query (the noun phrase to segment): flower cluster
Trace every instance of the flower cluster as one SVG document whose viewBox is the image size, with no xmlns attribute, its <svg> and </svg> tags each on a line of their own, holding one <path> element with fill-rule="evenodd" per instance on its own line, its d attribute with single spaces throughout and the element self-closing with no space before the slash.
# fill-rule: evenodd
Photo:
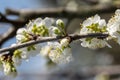
<svg viewBox="0 0 120 80">
<path fill-rule="evenodd" d="M 10 76 L 15 77 L 17 73 L 15 72 L 17 72 L 15 67 L 13 63 L 14 63 L 11 59 L 11 55 L 5 54 L 1 55 L 0 56 L 0 68 L 5 71 L 3 72 L 7 75 L 12 75 Z"/>
<path fill-rule="evenodd" d="M 31 21 L 27 24 L 27 28 L 22 28 L 17 31 L 17 35 L 16 36 L 17 42 L 18 44 L 23 43 L 28 41 L 37 39 L 39 37 L 49 37 L 64 36 L 66 35 L 65 30 L 64 24 L 62 20 L 58 19 L 56 22 L 56 25 L 54 25 L 54 23 L 53 19 L 49 18 L 41 19 L 42 18 L 38 18 L 35 20 Z M 51 43 L 49 41 L 46 45 L 47 46 L 42 46 L 42 50 L 40 44 L 30 46 L 26 48 L 22 48 L 18 50 L 15 53 L 14 51 L 14 55 L 16 55 L 13 59 L 14 62 L 21 61 L 17 59 L 21 59 L 19 58 L 24 59 L 28 61 L 29 58 L 32 54 L 32 56 L 35 55 L 35 54 L 41 52 L 39 53 L 46 55 L 46 57 L 49 53 L 50 56 L 48 57 L 54 62 L 55 62 L 57 61 L 52 59 L 55 58 L 56 55 L 50 55 L 52 54 L 54 53 L 54 54 L 58 54 L 58 53 L 56 53 L 54 52 L 57 52 L 58 49 L 59 55 L 58 55 L 56 59 L 58 59 L 59 61 L 58 60 L 59 64 L 61 62 L 58 58 L 63 58 L 63 55 L 62 54 L 64 50 L 66 50 L 65 48 L 69 47 L 69 40 L 67 39 L 63 39 L 59 42 L 55 42 L 58 44 L 55 44 L 52 41 L 51 44 L 54 44 L 54 45 L 49 45 Z M 65 62 L 64 60 L 66 59 L 61 59 Z M 66 57 L 68 56 L 70 55 L 66 55 Z"/>
<path fill-rule="evenodd" d="M 39 37 L 53 37 L 60 36 L 64 36 L 66 35 L 63 21 L 59 19 L 56 21 L 56 25 L 54 25 L 54 23 L 53 19 L 49 18 L 41 19 L 42 18 L 38 18 L 35 20 L 31 21 L 27 24 L 27 28 L 23 28 L 18 30 L 17 33 L 16 37 L 18 41 L 18 43 L 21 43 L 36 39 Z M 41 49 L 40 44 L 36 44 L 38 45 L 33 45 L 26 48 L 19 49 L 19 52 L 22 54 L 20 54 L 22 59 L 25 58 L 23 59 L 28 59 L 30 55 L 34 55 L 35 53 L 39 53 Z M 69 41 L 66 39 L 64 39 L 60 41 L 62 43 L 56 42 L 59 44 L 55 44 L 57 46 L 55 46 L 54 47 L 54 51 L 55 50 L 59 48 L 55 47 L 61 45 L 63 45 L 65 42 L 66 46 L 62 46 L 62 47 L 66 47 L 66 49 L 69 44 Z M 43 45 L 41 53 L 42 55 L 43 53 L 42 54 L 43 50 L 43 49 L 47 49 L 45 50 L 44 51 L 49 51 L 50 49 L 51 45 L 50 46 L 47 42 L 47 45 L 44 47 Z M 52 50 L 53 48 L 53 47 L 51 48 Z M 45 53 L 48 54 L 48 52 Z M 53 59 L 51 58 L 50 58 L 51 60 Z M 48 46 L 50 47 L 45 47 Z M 50 43 L 52 44 L 54 43 Z"/>
<path fill-rule="evenodd" d="M 19 44 L 32 40 L 36 40 L 39 36 L 39 38 L 42 37 L 53 37 L 60 36 L 64 36 L 66 35 L 63 21 L 59 19 L 56 21 L 56 25 L 54 25 L 55 21 L 51 18 L 46 18 L 44 19 L 38 18 L 34 20 L 29 22 L 27 25 L 27 28 L 20 28 L 17 32 L 16 38 L 17 40 L 17 44 Z M 15 58 L 13 58 L 14 62 L 19 61 L 21 61 L 17 59 L 24 59 L 28 61 L 29 57 L 33 56 L 39 53 L 41 49 L 41 45 L 40 44 L 34 45 L 24 48 L 22 48 L 14 52 L 14 55 L 17 55 L 13 57 Z M 46 47 L 45 48 L 46 50 Z"/>
<path fill-rule="evenodd" d="M 115 14 L 109 21 L 107 25 L 107 31 L 108 31 L 110 36 L 118 43 L 120 44 L 120 9 L 119 9 L 117 10 L 116 10 Z"/>
<path fill-rule="evenodd" d="M 54 42 L 50 42 L 46 43 L 46 45 L 44 46 L 40 44 L 31 45 L 27 47 L 15 50 L 12 55 L 7 59 L 10 59 L 10 61 L 1 60 L 0 65 L 2 62 L 3 66 L 2 67 L 4 68 L 4 72 L 7 74 L 16 72 L 16 68 L 14 68 L 20 65 L 21 65 L 22 60 L 29 61 L 29 58 L 35 56 L 40 53 L 40 54 L 45 56 L 52 60 L 54 62 L 58 64 L 61 64 L 70 62 L 72 59 L 72 54 L 71 49 L 69 43 L 70 45 L 70 40 L 67 38 L 63 39 L 61 39 L 61 40 L 57 42 L 58 41 Z M 11 45 L 11 46 L 15 46 L 19 44 L 20 44 L 33 40 L 41 39 L 43 37 L 53 37 L 62 36 L 66 36 L 65 27 L 63 21 L 59 19 L 58 19 L 55 24 L 55 21 L 51 18 L 44 18 L 46 19 L 37 18 L 37 19 L 30 21 L 26 26 L 28 27 L 18 29 L 16 37 L 17 40 L 16 43 Z M 3 56 L 0 57 L 3 58 Z"/>
<path fill-rule="evenodd" d="M 105 20 L 104 19 L 100 19 L 100 16 L 98 15 L 94 15 L 96 16 L 90 17 L 86 20 L 83 22 L 82 27 L 80 31 L 80 34 L 84 34 L 95 33 L 107 33 L 107 29 L 106 31 L 107 26 Z M 93 49 L 101 48 L 107 46 L 109 47 L 108 42 L 107 44 L 106 39 L 91 38 L 87 38 L 83 39 L 79 39 L 83 42 L 80 44 L 84 47 L 87 47 Z"/>
<path fill-rule="evenodd" d="M 59 42 L 53 42 L 55 43 L 48 42 L 48 45 L 44 47 L 41 49 L 41 53 L 43 56 L 47 56 L 48 57 L 54 62 L 58 64 L 64 64 L 68 63 L 73 60 L 71 48 L 69 44 L 69 39 L 65 39 L 67 38 L 63 39 Z"/>
<path fill-rule="evenodd" d="M 107 42 L 107 40 L 112 39 L 113 39 L 118 43 L 120 44 L 120 9 L 118 9 L 115 11 L 115 15 L 109 20 L 107 24 L 106 25 L 106 21 L 104 19 L 100 19 L 100 16 L 96 15 L 92 17 L 90 17 L 86 20 L 83 22 L 82 27 L 80 31 L 80 34 L 84 34 L 95 33 L 106 33 L 110 35 L 110 38 L 104 39 L 95 38 L 91 38 L 79 39 L 83 42 L 80 44 L 84 47 L 87 47 L 93 49 L 101 48 L 106 46 L 111 47 Z"/>
</svg>

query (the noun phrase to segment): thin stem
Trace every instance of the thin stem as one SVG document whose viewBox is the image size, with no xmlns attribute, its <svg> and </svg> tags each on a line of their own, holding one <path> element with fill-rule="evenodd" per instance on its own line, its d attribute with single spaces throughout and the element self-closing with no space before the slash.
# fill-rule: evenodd
<svg viewBox="0 0 120 80">
<path fill-rule="evenodd" d="M 70 38 L 72 41 L 77 40 L 82 38 L 95 37 L 100 38 L 104 38 L 108 37 L 108 34 L 96 33 L 90 33 L 92 34 L 82 35 L 70 34 L 67 36 L 51 37 L 41 37 L 36 40 L 32 40 L 28 42 L 17 45 L 12 47 L 8 47 L 6 48 L 0 49 L 0 53 L 4 52 L 18 49 L 32 45 L 36 44 L 50 41 L 54 41 L 65 38 L 70 37 Z"/>
</svg>

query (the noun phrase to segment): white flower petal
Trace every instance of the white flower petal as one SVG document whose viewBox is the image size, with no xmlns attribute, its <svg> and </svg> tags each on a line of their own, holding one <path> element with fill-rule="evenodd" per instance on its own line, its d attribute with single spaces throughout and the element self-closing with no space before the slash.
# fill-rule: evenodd
<svg viewBox="0 0 120 80">
<path fill-rule="evenodd" d="M 45 26 L 48 28 L 52 25 L 53 21 L 51 18 L 46 17 L 43 21 L 45 22 Z"/>
<path fill-rule="evenodd" d="M 34 20 L 34 25 L 35 23 L 37 27 L 39 27 L 42 21 L 42 19 L 40 18 L 38 18 Z"/>
<path fill-rule="evenodd" d="M 92 24 L 91 19 L 92 18 L 88 18 L 88 19 L 84 21 L 82 25 L 84 26 L 82 27 L 84 27 L 88 26 Z"/>
<path fill-rule="evenodd" d="M 27 32 L 28 31 L 24 28 L 20 28 L 17 30 L 17 34 L 23 34 L 23 32 Z"/>
<path fill-rule="evenodd" d="M 100 28 L 107 26 L 106 25 L 106 21 L 103 19 L 99 21 L 99 24 Z"/>
<path fill-rule="evenodd" d="M 117 9 L 115 12 L 116 15 L 119 16 L 120 16 L 120 9 Z"/>
<path fill-rule="evenodd" d="M 93 23 L 99 23 L 100 17 L 100 16 L 96 14 L 93 18 Z"/>
<path fill-rule="evenodd" d="M 55 30 L 59 28 L 52 26 L 50 26 L 49 29 L 49 36 L 54 37 L 58 36 L 57 35 L 57 34 L 54 33 Z"/>
<path fill-rule="evenodd" d="M 15 77 L 17 73 L 15 73 L 17 72 L 12 70 L 14 66 L 10 65 L 13 64 L 8 62 L 3 62 L 4 71 L 5 75 L 8 75 L 12 77 Z"/>
<path fill-rule="evenodd" d="M 16 35 L 16 39 L 19 41 L 20 41 L 26 37 L 23 35 L 18 35 L 20 34 Z"/>
<path fill-rule="evenodd" d="M 49 58 L 54 62 L 58 64 L 66 64 L 73 60 L 71 49 L 72 48 L 65 48 L 62 52 L 55 50 L 51 50 L 49 54 Z"/>
</svg>

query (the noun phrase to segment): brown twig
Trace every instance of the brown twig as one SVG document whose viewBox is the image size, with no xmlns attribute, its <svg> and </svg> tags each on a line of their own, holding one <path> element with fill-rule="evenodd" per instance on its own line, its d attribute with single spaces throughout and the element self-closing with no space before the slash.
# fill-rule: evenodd
<svg viewBox="0 0 120 80">
<path fill-rule="evenodd" d="M 7 19 L 7 16 L 6 16 L 1 13 L 0 14 L 0 22 L 7 23 L 9 23 L 13 25 L 13 26 L 10 27 L 7 32 L 6 32 L 1 35 L 0 36 L 0 45 L 1 47 L 3 43 L 9 39 L 15 36 L 17 29 L 24 26 L 26 22 L 26 21 L 17 20 L 13 20 Z"/>
<path fill-rule="evenodd" d="M 67 36 L 53 37 L 45 37 L 41 38 L 40 36 L 40 39 L 36 40 L 32 40 L 28 42 L 17 45 L 12 47 L 8 47 L 6 48 L 0 49 L 0 53 L 8 51 L 14 50 L 25 47 L 36 44 L 45 42 L 58 40 L 61 39 L 68 37 L 73 41 L 76 40 L 83 38 L 92 37 L 96 37 L 101 38 L 99 37 L 104 38 L 108 37 L 108 34 L 97 33 L 93 33 L 91 34 L 83 35 L 79 35 L 71 34 Z"/>
<path fill-rule="evenodd" d="M 26 21 L 18 20 L 12 20 L 7 18 L 7 16 L 3 15 L 5 14 L 0 13 L 0 22 L 7 23 L 9 23 L 15 26 L 25 26 L 23 25 L 27 22 Z"/>
<path fill-rule="evenodd" d="M 13 37 L 14 34 L 16 34 L 15 31 L 16 31 L 15 28 L 11 27 L 10 27 L 7 32 L 1 35 L 0 38 L 0 45 L 2 45 L 2 43 L 3 43 L 10 38 Z"/>
<path fill-rule="evenodd" d="M 35 18 L 39 16 L 42 17 L 47 17 L 45 16 L 49 17 L 53 17 L 58 18 L 58 17 L 63 18 L 71 18 L 69 17 L 75 18 L 79 18 L 93 15 L 97 13 L 97 12 L 100 13 L 107 13 L 115 11 L 117 8 L 116 6 L 112 6 L 106 7 L 102 8 L 104 7 L 97 7 L 96 9 L 96 6 L 91 6 L 91 8 L 90 6 L 88 10 L 88 7 L 86 10 L 86 8 L 81 10 L 75 11 L 70 10 L 65 8 L 66 7 L 54 8 L 50 8 L 36 9 L 32 10 L 34 9 L 23 9 L 19 10 L 9 9 L 10 8 L 6 9 L 6 14 L 9 15 L 17 15 L 21 17 L 24 17 L 26 19 L 31 19 Z M 83 8 L 86 6 L 82 7 Z"/>
</svg>

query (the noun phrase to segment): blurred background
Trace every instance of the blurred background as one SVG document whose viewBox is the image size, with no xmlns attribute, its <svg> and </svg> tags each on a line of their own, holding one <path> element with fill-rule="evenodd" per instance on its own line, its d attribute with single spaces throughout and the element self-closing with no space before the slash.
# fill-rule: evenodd
<svg viewBox="0 0 120 80">
<path fill-rule="evenodd" d="M 88 17 L 93 16 L 98 13 L 102 18 L 104 18 L 108 21 L 114 13 L 116 9 L 120 8 L 120 0 L 18 0 L 1 0 L 0 3 L 0 46 L 1 48 L 10 46 L 11 44 L 16 42 L 15 37 L 16 32 L 18 28 L 24 27 L 26 23 L 30 20 L 39 17 L 43 17 L 41 18 L 47 17 L 51 17 L 57 19 L 59 18 L 64 20 L 66 25 L 66 29 L 67 33 L 79 33 L 80 27 L 80 23 Z M 81 47 L 80 42 L 79 40 L 72 43 L 71 44 L 74 60 L 68 64 L 64 65 L 56 65 L 52 63 L 49 63 L 45 58 L 38 56 L 30 58 L 29 62 L 23 61 L 21 66 L 17 67 L 18 72 L 18 76 L 14 79 L 4 75 L 3 72 L 0 72 L 0 80 L 120 80 L 120 46 L 114 42 L 110 41 L 109 42 L 112 47 L 113 48 L 106 48 L 94 50 L 89 50 L 91 49 Z"/>
</svg>

